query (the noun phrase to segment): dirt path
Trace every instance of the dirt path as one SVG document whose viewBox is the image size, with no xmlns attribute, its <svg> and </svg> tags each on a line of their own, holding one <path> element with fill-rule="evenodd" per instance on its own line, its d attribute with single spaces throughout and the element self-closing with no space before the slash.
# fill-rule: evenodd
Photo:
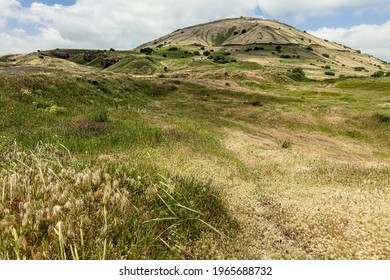
<svg viewBox="0 0 390 280">
<path fill-rule="evenodd" d="M 8 74 L 17 73 L 29 74 L 32 73 L 48 73 L 56 71 L 56 69 L 49 68 L 45 67 L 25 66 L 15 66 L 13 67 L 1 67 L 0 69 L 0 73 L 4 73 Z"/>
</svg>

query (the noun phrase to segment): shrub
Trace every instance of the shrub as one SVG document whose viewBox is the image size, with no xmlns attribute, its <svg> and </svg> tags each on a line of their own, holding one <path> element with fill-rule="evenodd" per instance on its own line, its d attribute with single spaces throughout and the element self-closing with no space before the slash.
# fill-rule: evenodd
<svg viewBox="0 0 390 280">
<path fill-rule="evenodd" d="M 331 71 L 327 71 L 323 73 L 326 75 L 331 76 L 335 76 L 335 72 Z"/>
<path fill-rule="evenodd" d="M 323 57 L 330 58 L 330 55 L 326 53 L 322 54 Z"/>
<path fill-rule="evenodd" d="M 149 47 L 145 47 L 147 48 L 142 48 L 141 47 L 140 52 L 145 54 L 149 54 L 153 53 L 153 49 Z"/>
<path fill-rule="evenodd" d="M 375 77 L 379 78 L 380 77 L 384 77 L 385 73 L 382 71 L 378 71 L 376 72 L 371 75 L 371 77 Z"/>
<path fill-rule="evenodd" d="M 249 52 L 253 50 L 252 48 L 249 48 L 245 49 L 245 52 Z"/>
<path fill-rule="evenodd" d="M 171 47 L 167 50 L 170 51 L 178 51 L 179 50 L 178 47 Z"/>
<path fill-rule="evenodd" d="M 359 72 L 364 71 L 366 71 L 365 67 L 355 67 L 354 70 L 355 71 Z"/>
<path fill-rule="evenodd" d="M 243 34 L 247 33 L 247 30 L 246 29 L 242 30 L 241 34 L 242 33 Z"/>
<path fill-rule="evenodd" d="M 290 147 L 291 147 L 291 141 L 289 139 L 285 139 L 287 140 L 284 140 L 282 144 L 282 148 L 287 149 Z"/>
<path fill-rule="evenodd" d="M 386 73 L 386 77 L 390 77 L 390 71 Z"/>
<path fill-rule="evenodd" d="M 307 46 L 306 49 L 310 51 L 314 51 L 314 50 L 311 46 Z"/>
<path fill-rule="evenodd" d="M 280 58 L 290 59 L 292 57 L 289 55 L 281 55 Z"/>
<path fill-rule="evenodd" d="M 213 60 L 215 63 L 224 64 L 228 63 L 230 62 L 225 59 L 225 55 L 221 54 L 216 54 L 213 56 Z"/>
<path fill-rule="evenodd" d="M 287 76 L 292 79 L 296 81 L 302 81 L 307 80 L 304 70 L 301 68 L 293 68 L 291 72 L 287 73 Z"/>
<path fill-rule="evenodd" d="M 277 50 L 279 53 L 282 49 L 282 46 L 278 45 L 275 47 L 276 52 Z"/>
<path fill-rule="evenodd" d="M 207 51 L 203 52 L 203 55 L 207 57 L 211 54 L 210 52 L 206 50 Z"/>
<path fill-rule="evenodd" d="M 255 47 L 254 49 L 255 51 L 260 50 L 264 50 L 264 48 L 262 47 Z"/>
</svg>

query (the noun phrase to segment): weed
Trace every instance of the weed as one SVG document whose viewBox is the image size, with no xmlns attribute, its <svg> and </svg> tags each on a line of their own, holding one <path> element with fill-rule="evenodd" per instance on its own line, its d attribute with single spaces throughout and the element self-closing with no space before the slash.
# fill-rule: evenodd
<svg viewBox="0 0 390 280">
<path fill-rule="evenodd" d="M 290 139 L 285 139 L 287 140 L 284 140 L 281 146 L 282 146 L 282 148 L 286 149 L 290 148 L 292 143 L 291 143 Z"/>
</svg>

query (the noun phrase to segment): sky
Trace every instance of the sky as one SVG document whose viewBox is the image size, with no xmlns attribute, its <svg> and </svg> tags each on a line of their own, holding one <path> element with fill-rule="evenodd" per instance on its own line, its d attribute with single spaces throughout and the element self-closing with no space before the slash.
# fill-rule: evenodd
<svg viewBox="0 0 390 280">
<path fill-rule="evenodd" d="M 390 63 L 390 0 L 328 0 L 324 1 L 306 0 L 195 0 L 188 1 L 178 0 L 26 0 L 0 0 L 0 54 L 23 53 L 58 48 L 129 49 L 167 34 L 177 29 L 224 18 L 244 16 L 275 19 L 322 38 L 337 42 L 373 55 Z"/>
</svg>

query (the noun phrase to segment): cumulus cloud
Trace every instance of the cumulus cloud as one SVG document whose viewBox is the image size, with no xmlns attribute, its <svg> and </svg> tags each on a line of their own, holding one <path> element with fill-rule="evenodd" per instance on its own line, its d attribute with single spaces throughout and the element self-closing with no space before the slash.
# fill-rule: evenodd
<svg viewBox="0 0 390 280">
<path fill-rule="evenodd" d="M 211 2 L 207 0 L 188 1 L 168 0 L 163 1 L 157 0 L 129 1 L 125 0 L 79 0 L 72 6 L 66 6 L 58 5 L 50 6 L 39 3 L 34 3 L 28 8 L 22 8 L 17 0 L 1 0 L 0 11 L 3 5 L 6 12 L 1 12 L 1 18 L 15 18 L 21 23 L 35 25 L 41 32 L 35 36 L 20 36 L 9 30 L 0 34 L 2 39 L 8 38 L 8 43 L 0 45 L 0 53 L 17 51 L 21 50 L 28 51 L 39 49 L 68 46 L 71 41 L 74 48 L 131 48 L 181 27 L 226 17 L 245 15 L 254 15 L 257 7 L 257 0 L 247 0 L 239 2 L 231 0 L 215 0 Z M 49 35 L 55 35 L 51 40 L 47 41 L 40 40 Z M 11 46 L 19 46 L 16 48 L 8 48 Z M 20 42 L 16 45 L 12 43 Z"/>
<path fill-rule="evenodd" d="M 333 15 L 339 8 L 348 8 L 353 10 L 362 12 L 365 9 L 373 10 L 380 5 L 382 11 L 384 8 L 390 12 L 390 4 L 388 0 L 328 0 L 324 1 L 302 0 L 297 0 L 293 1 L 289 0 L 259 0 L 258 3 L 259 7 L 268 14 L 272 16 L 281 16 L 289 14 L 301 20 L 306 17 L 315 16 Z"/>
<path fill-rule="evenodd" d="M 308 32 L 318 37 L 344 44 L 351 47 L 376 56 L 386 61 L 390 61 L 390 21 L 389 21 L 381 25 L 357 25 L 350 28 L 323 28 Z"/>
<path fill-rule="evenodd" d="M 132 0 L 77 0 L 73 6 L 54 5 L 50 6 L 39 3 L 33 3 L 29 8 L 24 8 L 18 0 L 0 0 L 0 7 L 0 53 L 30 52 L 39 49 L 50 49 L 58 47 L 79 48 L 95 48 L 106 49 L 112 47 L 118 49 L 129 49 L 179 28 L 191 25 L 218 19 L 237 16 L 254 16 L 260 9 L 265 15 L 272 16 L 294 15 L 296 20 L 303 21 L 306 17 L 330 14 L 340 8 L 350 8 L 356 11 L 381 7 L 383 11 L 390 11 L 390 4 L 388 0 L 330 0 L 324 1 L 302 0 L 242 0 L 238 2 L 234 0 L 198 0 L 190 1 L 168 0 L 144 0 L 140 1 Z M 334 31 L 318 30 L 316 34 L 324 36 Z M 351 36 L 351 46 L 355 46 L 354 41 Z M 372 30 L 371 38 L 377 32 Z M 335 34 L 343 33 L 338 29 Z M 374 50 L 371 46 L 365 49 Z M 16 21 L 19 25 L 12 26 Z M 366 42 L 363 38 L 362 43 Z"/>
<path fill-rule="evenodd" d="M 16 16 L 17 10 L 19 10 L 21 7 L 20 3 L 16 0 L 2 0 L 0 3 L 0 30 L 4 28 L 6 24 L 8 18 L 11 18 Z"/>
</svg>

